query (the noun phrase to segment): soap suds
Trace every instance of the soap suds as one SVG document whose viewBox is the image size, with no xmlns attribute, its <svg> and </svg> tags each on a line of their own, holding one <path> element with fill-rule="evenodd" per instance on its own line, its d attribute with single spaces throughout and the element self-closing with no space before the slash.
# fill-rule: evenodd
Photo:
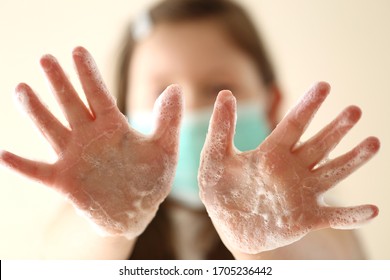
<svg viewBox="0 0 390 280">
<path fill-rule="evenodd" d="M 168 194 L 175 164 L 164 155 L 148 155 L 151 157 L 155 156 L 155 160 L 144 159 L 144 163 L 134 164 L 140 155 L 136 155 L 136 148 L 118 156 L 118 152 L 109 145 L 105 145 L 105 138 L 108 140 L 116 135 L 112 132 L 105 133 L 94 139 L 84 147 L 81 155 L 81 161 L 89 168 L 79 172 L 87 181 L 83 188 L 73 195 L 71 200 L 75 201 L 75 206 L 82 209 L 85 215 L 104 231 L 112 235 L 123 235 L 133 239 L 142 232 L 155 214 L 158 206 Z M 127 143 L 131 150 L 133 143 Z M 111 178 L 111 183 L 107 185 Z"/>
</svg>

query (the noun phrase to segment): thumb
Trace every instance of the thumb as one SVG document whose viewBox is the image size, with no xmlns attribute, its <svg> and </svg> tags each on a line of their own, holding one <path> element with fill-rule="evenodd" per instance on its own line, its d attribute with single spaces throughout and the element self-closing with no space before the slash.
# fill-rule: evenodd
<svg viewBox="0 0 390 280">
<path fill-rule="evenodd" d="M 183 110 L 183 96 L 181 87 L 177 85 L 169 85 L 158 98 L 155 103 L 153 111 L 155 119 L 155 129 L 154 133 L 153 138 L 158 141 L 165 150 L 169 152 L 173 152 L 177 151 L 178 147 L 179 138 L 180 126 Z"/>
<path fill-rule="evenodd" d="M 236 100 L 230 91 L 224 90 L 219 93 L 214 106 L 214 110 L 210 121 L 208 133 L 205 142 L 201 155 L 201 159 L 198 177 L 199 183 L 201 188 L 207 185 L 214 185 L 217 177 L 221 174 L 214 174 L 216 173 L 220 173 L 223 164 L 221 162 L 225 156 L 230 155 L 234 153 L 234 137 L 236 121 Z"/>
</svg>

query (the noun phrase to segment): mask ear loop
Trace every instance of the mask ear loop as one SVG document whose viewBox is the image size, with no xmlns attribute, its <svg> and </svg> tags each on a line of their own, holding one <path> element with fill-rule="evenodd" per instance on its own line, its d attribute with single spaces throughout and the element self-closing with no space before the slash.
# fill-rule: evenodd
<svg viewBox="0 0 390 280">
<path fill-rule="evenodd" d="M 149 12 L 146 10 L 142 12 L 135 18 L 134 24 L 131 30 L 131 34 L 133 38 L 135 41 L 139 41 L 143 39 L 148 36 L 151 32 L 153 27 L 153 21 L 151 17 Z"/>
</svg>

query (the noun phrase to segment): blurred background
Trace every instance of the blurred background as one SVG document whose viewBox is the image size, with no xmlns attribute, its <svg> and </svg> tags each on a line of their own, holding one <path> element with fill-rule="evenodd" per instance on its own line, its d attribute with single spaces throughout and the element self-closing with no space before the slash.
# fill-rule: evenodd
<svg viewBox="0 0 390 280">
<path fill-rule="evenodd" d="M 346 206 L 369 203 L 379 206 L 380 213 L 377 219 L 357 230 L 371 259 L 390 259 L 390 180 L 388 175 L 390 134 L 389 124 L 390 88 L 389 84 L 390 64 L 390 0 L 327 1 L 298 0 L 294 1 L 274 0 L 246 0 L 240 2 L 250 13 L 265 41 L 276 68 L 280 86 L 284 94 L 282 116 L 315 81 L 324 80 L 331 84 L 332 92 L 320 110 L 304 137 L 309 137 L 332 119 L 345 107 L 351 104 L 359 105 L 363 111 L 362 119 L 333 152 L 331 157 L 344 153 L 368 136 L 374 135 L 380 138 L 382 145 L 379 155 L 327 194 L 331 201 L 338 205 Z M 14 88 L 20 82 L 25 82 L 32 86 L 42 99 L 60 119 L 64 119 L 48 88 L 38 64 L 39 58 L 47 52 L 56 56 L 77 88 L 81 89 L 71 62 L 71 50 L 78 45 L 86 47 L 93 55 L 109 88 L 114 91 L 114 67 L 120 40 L 128 22 L 154 1 L 135 1 L 113 0 L 106 1 L 0 0 L 0 148 L 29 158 L 50 161 L 55 160 L 54 153 L 26 116 L 21 113 L 13 99 Z M 56 210 L 62 199 L 58 194 L 47 188 L 0 167 L 0 258 L 35 258 L 43 228 L 55 215 Z"/>
</svg>

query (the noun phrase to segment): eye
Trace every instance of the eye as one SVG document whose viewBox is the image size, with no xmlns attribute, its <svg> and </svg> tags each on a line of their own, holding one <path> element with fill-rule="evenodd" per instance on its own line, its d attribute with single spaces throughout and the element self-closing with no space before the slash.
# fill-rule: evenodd
<svg viewBox="0 0 390 280">
<path fill-rule="evenodd" d="M 227 83 L 219 83 L 221 84 L 216 84 L 212 86 L 211 85 L 210 92 L 216 95 L 222 90 L 228 90 L 233 91 L 234 89 L 234 88 L 231 84 Z"/>
<path fill-rule="evenodd" d="M 155 89 L 155 93 L 156 97 L 160 96 L 165 89 L 164 87 L 162 87 L 158 88 L 156 91 Z"/>
<path fill-rule="evenodd" d="M 158 98 L 167 87 L 169 85 L 163 86 L 165 85 L 162 85 L 154 87 L 153 92 L 156 98 Z"/>
</svg>

